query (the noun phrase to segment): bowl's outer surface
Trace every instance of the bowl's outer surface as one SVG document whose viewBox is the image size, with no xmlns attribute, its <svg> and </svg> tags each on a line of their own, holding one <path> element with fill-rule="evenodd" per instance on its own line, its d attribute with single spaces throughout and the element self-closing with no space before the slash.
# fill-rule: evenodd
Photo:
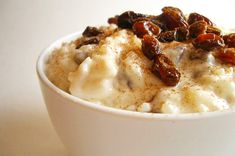
<svg viewBox="0 0 235 156">
<path fill-rule="evenodd" d="M 131 112 L 113 109 L 102 106 L 96 106 L 87 102 L 75 98 L 58 89 L 47 80 L 43 72 L 44 64 L 50 51 L 55 47 L 58 47 L 62 42 L 69 41 L 80 33 L 76 33 L 65 38 L 58 40 L 42 53 L 38 61 L 37 68 L 41 87 L 45 102 L 52 122 L 59 136 L 71 155 L 76 156 L 235 156 L 235 112 L 226 112 L 213 115 L 217 113 L 190 115 L 181 116 L 183 115 L 168 116 L 163 114 L 153 115 L 149 114 L 133 112 L 133 117 Z"/>
</svg>

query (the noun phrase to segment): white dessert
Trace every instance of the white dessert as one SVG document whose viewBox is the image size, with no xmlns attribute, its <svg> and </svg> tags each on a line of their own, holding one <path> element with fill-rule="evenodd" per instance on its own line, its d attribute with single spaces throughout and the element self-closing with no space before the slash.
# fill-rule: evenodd
<svg viewBox="0 0 235 156">
<path fill-rule="evenodd" d="M 118 29 L 111 35 L 103 39 L 97 44 L 84 45 L 77 49 L 74 42 L 63 44 L 61 48 L 54 50 L 48 61 L 46 71 L 48 77 L 52 83 L 72 95 L 91 102 L 117 108 L 135 111 L 144 112 L 175 113 L 182 113 L 203 112 L 218 111 L 232 108 L 235 103 L 235 88 L 234 67 L 229 65 L 223 65 L 219 60 L 215 59 L 212 53 L 205 54 L 196 59 L 196 50 L 191 43 L 183 43 L 174 41 L 169 43 L 163 43 L 161 47 L 162 53 L 167 55 L 175 64 L 181 73 L 181 78 L 178 84 L 173 87 L 166 86 L 162 81 L 151 72 L 151 67 L 153 62 L 146 58 L 141 50 L 141 40 L 131 31 L 125 29 L 121 30 Z M 114 31 L 116 28 L 113 24 L 108 29 Z"/>
</svg>

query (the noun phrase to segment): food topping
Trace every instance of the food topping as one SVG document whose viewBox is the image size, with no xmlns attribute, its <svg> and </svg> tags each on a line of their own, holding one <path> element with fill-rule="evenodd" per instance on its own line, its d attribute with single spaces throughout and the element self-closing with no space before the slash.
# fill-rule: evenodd
<svg viewBox="0 0 235 156">
<path fill-rule="evenodd" d="M 91 27 L 90 26 L 86 27 L 86 28 L 82 34 L 83 36 L 90 37 L 96 36 L 102 33 L 98 28 L 94 27 Z"/>
<path fill-rule="evenodd" d="M 158 41 L 155 37 L 149 35 L 145 35 L 142 40 L 142 50 L 145 56 L 151 60 L 153 60 L 156 55 L 160 53 L 160 45 Z"/>
<path fill-rule="evenodd" d="M 133 12 L 134 11 L 127 11 L 123 13 L 119 16 L 118 15 L 117 21 L 117 25 L 121 28 L 132 28 L 132 26 L 134 23 L 136 19 L 143 17 L 145 17 L 145 15 Z"/>
<path fill-rule="evenodd" d="M 198 21 L 204 21 L 209 25 L 213 26 L 214 25 L 213 22 L 212 22 L 206 17 L 197 13 L 191 13 L 188 18 L 188 24 L 190 25 Z"/>
<path fill-rule="evenodd" d="M 108 20 L 108 23 L 117 23 L 118 27 L 122 29 L 125 28 L 131 29 L 139 38 L 143 38 L 142 41 L 142 50 L 145 56 L 151 60 L 155 58 L 157 54 L 161 53 L 160 51 L 161 43 L 165 43 L 175 41 L 182 42 L 191 41 L 195 48 L 199 49 L 197 56 L 201 55 L 200 53 L 204 51 L 209 51 L 217 47 L 224 47 L 226 43 L 227 47 L 235 47 L 235 34 L 224 35 L 221 39 L 221 30 L 214 26 L 213 22 L 206 17 L 200 14 L 196 13 L 191 13 L 187 19 L 179 8 L 169 6 L 162 8 L 162 13 L 159 15 L 146 15 L 129 11 L 123 13 L 119 16 L 116 16 Z M 176 76 L 175 83 L 170 83 L 172 85 L 174 84 L 176 85 L 179 80 L 180 76 Z M 161 78 L 164 82 L 169 82 L 165 79 L 162 75 Z M 155 72 L 160 70 L 154 70 L 154 73 L 163 73 L 161 72 Z M 175 73 L 180 73 L 177 69 Z M 166 61 L 171 59 L 167 58 Z M 155 61 L 155 63 L 159 61 Z M 168 85 L 169 83 L 165 83 Z"/>
<path fill-rule="evenodd" d="M 202 34 L 198 36 L 195 40 L 193 40 L 192 44 L 197 48 L 201 48 L 201 49 L 209 51 L 210 50 L 211 50 L 216 47 L 222 47 L 224 46 L 224 42 L 222 38 L 219 36 L 212 33 L 207 33 L 209 34 Z"/>
<path fill-rule="evenodd" d="M 146 21 L 142 20 L 143 21 L 138 21 L 134 23 L 133 27 L 133 31 L 138 37 L 142 38 L 145 34 L 154 35 L 158 36 L 160 34 L 161 30 L 159 27 L 150 21 Z"/>
<path fill-rule="evenodd" d="M 201 34 L 205 34 L 207 29 L 207 23 L 204 21 L 198 21 L 190 25 L 189 30 L 189 34 L 191 38 L 195 38 L 199 35 Z"/>
<path fill-rule="evenodd" d="M 235 65 L 235 48 L 221 48 L 216 52 L 215 56 L 219 59 L 224 63 L 226 63 L 230 64 Z"/>
<path fill-rule="evenodd" d="M 224 41 L 227 46 L 230 47 L 231 47 L 235 48 L 235 33 L 233 33 L 223 36 Z"/>
<path fill-rule="evenodd" d="M 185 41 L 188 39 L 189 31 L 187 28 L 183 27 L 178 27 L 178 29 L 177 27 L 175 31 L 174 38 L 175 40 L 180 42 Z"/>
<path fill-rule="evenodd" d="M 174 41 L 175 37 L 175 31 L 171 30 L 173 31 L 166 31 L 161 33 L 158 37 L 159 41 L 162 42 L 170 42 Z"/>
<path fill-rule="evenodd" d="M 96 103 L 118 108 L 135 111 L 159 113 L 184 113 L 218 111 L 230 108 L 235 104 L 235 39 L 235 33 L 225 34 L 208 18 L 198 13 L 191 13 L 187 18 L 179 8 L 167 6 L 163 8 L 159 15 L 150 15 L 127 11 L 108 19 L 109 26 L 93 27 L 88 26 L 82 34 L 83 36 L 72 42 L 64 44 L 58 49 L 54 50 L 48 61 L 47 69 L 48 77 L 55 85 L 69 93 L 80 98 Z"/>
<path fill-rule="evenodd" d="M 185 17 L 183 15 L 181 10 L 177 8 L 169 7 L 165 7 L 161 10 L 164 12 L 160 15 L 162 21 L 165 25 L 168 30 L 173 30 L 178 27 L 188 27 L 188 25 L 186 21 L 185 22 Z"/>
<path fill-rule="evenodd" d="M 155 57 L 155 58 L 152 70 L 154 74 L 158 76 L 166 85 L 170 86 L 174 86 L 179 82 L 181 74 L 180 73 L 176 68 L 172 61 L 167 57 L 163 54 L 157 54 Z"/>
<path fill-rule="evenodd" d="M 221 36 L 221 30 L 218 28 L 214 26 L 208 25 L 207 24 L 207 28 L 206 32 L 209 33 L 213 33 L 219 36 Z"/>
</svg>

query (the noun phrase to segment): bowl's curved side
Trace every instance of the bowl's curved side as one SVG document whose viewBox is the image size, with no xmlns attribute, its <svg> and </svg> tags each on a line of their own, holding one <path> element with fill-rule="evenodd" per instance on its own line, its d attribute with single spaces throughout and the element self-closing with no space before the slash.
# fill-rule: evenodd
<svg viewBox="0 0 235 156">
<path fill-rule="evenodd" d="M 174 155 L 187 156 L 209 156 L 207 155 L 220 156 L 224 155 L 229 156 L 234 156 L 235 150 L 234 146 L 235 142 L 235 118 L 234 114 L 229 114 L 221 116 L 216 116 L 212 118 L 202 118 L 195 120 L 165 120 L 154 118 L 147 120 L 141 120 L 141 118 L 132 118 L 128 116 L 124 116 L 107 113 L 86 107 L 76 102 L 69 100 L 50 89 L 46 84 L 41 81 L 41 87 L 49 114 L 52 122 L 60 138 L 71 154 L 75 156 L 93 156 L 97 155 L 104 156 L 118 156 L 122 155 L 135 156 L 154 156 L 158 155 L 163 156 L 170 156 Z"/>
</svg>

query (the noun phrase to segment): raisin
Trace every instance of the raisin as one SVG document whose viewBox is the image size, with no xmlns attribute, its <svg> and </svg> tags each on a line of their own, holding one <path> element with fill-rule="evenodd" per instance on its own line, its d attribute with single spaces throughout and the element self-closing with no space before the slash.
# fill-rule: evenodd
<svg viewBox="0 0 235 156">
<path fill-rule="evenodd" d="M 151 21 L 151 19 L 147 17 L 138 17 L 140 18 L 136 18 L 134 21 L 134 23 L 142 21 Z"/>
<path fill-rule="evenodd" d="M 133 31 L 138 37 L 142 38 L 145 34 L 152 35 L 156 35 L 156 36 L 160 34 L 161 30 L 158 26 L 154 24 L 150 21 L 146 21 L 146 20 L 144 21 L 138 21 L 134 23 L 133 27 Z"/>
<path fill-rule="evenodd" d="M 216 47 L 222 47 L 224 46 L 224 42 L 222 38 L 220 36 L 210 33 L 206 34 L 202 34 L 198 36 L 195 40 L 193 40 L 192 44 L 193 44 L 195 48 L 201 48 L 201 49 L 209 51 L 210 50 Z"/>
<path fill-rule="evenodd" d="M 206 32 L 209 33 L 213 33 L 219 36 L 221 36 L 221 30 L 219 28 L 212 26 L 208 25 L 207 28 Z"/>
<path fill-rule="evenodd" d="M 189 32 L 187 28 L 183 27 L 178 27 L 180 28 L 176 28 L 176 30 L 174 34 L 174 36 L 175 40 L 181 42 L 179 41 L 184 41 L 188 39 L 188 36 Z"/>
<path fill-rule="evenodd" d="M 153 60 L 155 56 L 155 55 L 160 53 L 160 45 L 158 41 L 155 37 L 148 35 L 144 35 L 142 41 L 142 50 L 145 56 L 151 60 Z"/>
<path fill-rule="evenodd" d="M 190 25 L 198 21 L 204 21 L 209 25 L 213 26 L 214 25 L 212 21 L 211 21 L 206 17 L 197 13 L 191 13 L 188 18 L 188 24 Z"/>
<path fill-rule="evenodd" d="M 167 57 L 163 54 L 160 54 L 156 55 L 152 69 L 152 72 L 157 76 L 168 86 L 175 86 L 179 82 L 181 74 L 180 73 L 176 68 L 173 62 Z"/>
<path fill-rule="evenodd" d="M 82 34 L 84 36 L 89 37 L 96 36 L 102 33 L 98 28 L 94 27 L 91 27 L 90 26 L 86 27 L 86 28 Z"/>
<path fill-rule="evenodd" d="M 193 38 L 195 38 L 199 35 L 201 34 L 205 34 L 207 29 L 207 23 L 204 21 L 198 21 L 190 25 L 189 30 L 189 36 Z"/>
<path fill-rule="evenodd" d="M 118 16 L 114 16 L 116 17 L 112 17 L 108 18 L 108 23 L 111 24 L 116 24 L 117 26 L 118 20 Z"/>
<path fill-rule="evenodd" d="M 163 32 L 159 34 L 158 39 L 160 42 L 170 42 L 174 40 L 175 38 L 175 31 L 165 31 L 167 32 Z"/>
<path fill-rule="evenodd" d="M 235 33 L 233 33 L 223 36 L 224 41 L 227 46 L 230 47 L 231 47 L 235 48 Z"/>
<path fill-rule="evenodd" d="M 169 11 L 173 11 L 176 12 L 186 20 L 186 18 L 183 13 L 180 9 L 175 7 L 168 6 L 163 8 L 162 9 L 163 12 Z"/>
<path fill-rule="evenodd" d="M 79 49 L 81 46 L 91 44 L 98 44 L 99 42 L 99 38 L 95 37 L 91 38 L 89 38 L 81 42 L 81 43 L 77 45 L 76 49 Z"/>
<path fill-rule="evenodd" d="M 123 13 L 118 17 L 117 22 L 119 27 L 124 28 L 131 28 L 133 23 L 133 21 L 136 15 L 135 12 L 131 11 L 128 11 Z"/>
<path fill-rule="evenodd" d="M 152 16 L 151 20 L 154 24 L 158 25 L 161 29 L 161 30 L 166 31 L 167 29 L 164 23 L 163 24 L 163 20 L 161 16 L 161 15 L 153 17 Z"/>
<path fill-rule="evenodd" d="M 161 16 L 161 19 L 165 25 L 168 30 L 173 30 L 178 27 L 188 27 L 188 25 L 186 21 L 179 11 L 176 9 L 168 8 L 164 8 L 162 9 L 163 13 L 159 16 Z"/>
<path fill-rule="evenodd" d="M 133 23 L 134 25 L 135 20 L 139 18 L 146 17 L 146 15 L 141 14 L 133 12 L 134 11 L 127 11 L 123 13 L 119 16 L 118 15 L 117 21 L 118 27 L 123 28 L 132 28 Z"/>
<path fill-rule="evenodd" d="M 216 52 L 215 56 L 219 59 L 224 63 L 226 63 L 230 64 L 235 65 L 235 48 L 220 48 L 218 52 Z"/>
</svg>

